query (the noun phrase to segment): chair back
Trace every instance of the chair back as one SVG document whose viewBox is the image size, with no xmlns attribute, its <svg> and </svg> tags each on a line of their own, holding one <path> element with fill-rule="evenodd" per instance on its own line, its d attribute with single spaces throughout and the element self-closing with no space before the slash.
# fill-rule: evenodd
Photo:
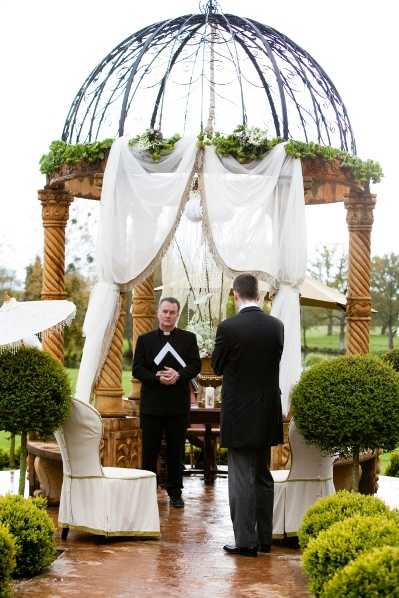
<svg viewBox="0 0 399 598">
<path fill-rule="evenodd" d="M 299 431 L 296 426 L 294 419 L 292 417 L 289 427 L 289 442 L 291 450 L 291 468 L 287 479 L 292 481 L 295 480 L 325 480 L 333 478 L 333 464 L 334 458 L 329 455 L 323 455 L 320 449 L 314 445 L 308 444 L 303 436 Z"/>
<path fill-rule="evenodd" d="M 62 427 L 56 431 L 55 436 L 60 448 L 63 464 L 63 468 L 64 474 L 74 477 L 102 477 L 103 475 L 100 459 L 99 452 L 103 429 L 101 416 L 95 408 L 88 404 L 79 400 L 75 399 L 72 402 L 72 409 L 71 414 Z"/>
</svg>

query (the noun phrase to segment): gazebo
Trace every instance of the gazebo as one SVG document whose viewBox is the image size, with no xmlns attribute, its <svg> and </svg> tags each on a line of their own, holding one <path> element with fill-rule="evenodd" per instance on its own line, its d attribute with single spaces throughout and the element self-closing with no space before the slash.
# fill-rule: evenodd
<svg viewBox="0 0 399 598">
<path fill-rule="evenodd" d="M 63 148 L 79 144 L 84 150 L 104 139 L 142 131 L 144 127 L 200 132 L 215 129 L 215 121 L 222 127 L 260 123 L 281 140 L 295 139 L 322 147 L 335 147 L 340 150 L 327 159 L 320 153 L 305 152 L 301 157 L 306 205 L 344 203 L 349 234 L 349 247 L 346 350 L 348 354 L 368 353 L 369 344 L 369 324 L 371 316 L 370 281 L 370 238 L 376 197 L 370 192 L 368 180 L 360 179 L 343 159 L 344 151 L 356 155 L 355 140 L 345 106 L 335 86 L 323 69 L 309 54 L 279 31 L 250 19 L 224 13 L 215 1 L 203 2 L 199 14 L 190 14 L 153 24 L 133 34 L 119 44 L 93 69 L 76 95 L 69 110 L 62 133 Z M 121 382 L 123 333 L 126 314 L 130 308 L 133 318 L 133 347 L 138 336 L 154 327 L 155 306 L 153 274 L 149 274 L 145 280 L 134 287 L 131 307 L 127 303 L 127 292 L 121 292 L 121 309 L 112 342 L 95 389 L 95 405 L 103 417 L 104 429 L 102 456 L 104 466 L 140 467 L 139 384 L 133 379 L 130 401 L 124 400 Z M 44 268 L 42 299 L 64 299 L 65 228 L 68 221 L 69 207 L 75 197 L 99 201 L 108 154 L 107 143 L 94 160 L 89 151 L 77 160 L 59 160 L 47 173 L 46 186 L 39 191 L 44 229 Z M 43 348 L 63 362 L 63 335 L 57 331 L 47 335 Z M 52 451 L 44 446 L 35 453 L 42 458 L 36 465 L 37 472 L 46 467 L 46 455 Z M 287 460 L 287 450 L 281 447 L 274 454 L 274 466 Z M 31 449 L 31 480 L 33 489 L 33 463 L 35 450 Z M 370 479 L 368 491 L 372 491 L 375 481 Z"/>
</svg>

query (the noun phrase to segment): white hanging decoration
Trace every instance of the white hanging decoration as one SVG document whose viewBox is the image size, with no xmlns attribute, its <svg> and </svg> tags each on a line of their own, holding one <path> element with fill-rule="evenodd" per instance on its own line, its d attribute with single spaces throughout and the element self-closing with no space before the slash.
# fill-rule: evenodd
<svg viewBox="0 0 399 598">
<path fill-rule="evenodd" d="M 200 197 L 200 193 L 197 191 L 191 191 L 189 200 L 187 201 L 184 214 L 191 222 L 200 222 L 202 219 L 202 209 Z"/>
</svg>

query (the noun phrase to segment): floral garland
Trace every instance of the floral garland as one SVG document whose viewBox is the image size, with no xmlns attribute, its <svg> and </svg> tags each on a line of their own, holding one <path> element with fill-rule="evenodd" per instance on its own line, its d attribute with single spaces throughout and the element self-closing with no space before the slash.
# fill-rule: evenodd
<svg viewBox="0 0 399 598">
<path fill-rule="evenodd" d="M 199 135 L 199 141 L 200 145 L 213 145 L 217 153 L 222 156 L 232 155 L 238 162 L 245 164 L 254 160 L 260 160 L 276 145 L 283 140 L 278 138 L 270 139 L 267 136 L 267 131 L 257 127 L 248 127 L 245 125 L 238 125 L 230 135 L 224 135 L 218 132 L 212 134 L 205 132 Z"/>
<path fill-rule="evenodd" d="M 133 138 L 129 141 L 129 146 L 133 147 L 136 150 L 143 153 L 149 153 L 154 161 L 159 161 L 162 155 L 166 155 L 173 150 L 177 141 L 181 139 L 180 133 L 168 138 L 164 138 L 162 132 L 156 129 L 146 129 L 143 133 Z"/>
</svg>

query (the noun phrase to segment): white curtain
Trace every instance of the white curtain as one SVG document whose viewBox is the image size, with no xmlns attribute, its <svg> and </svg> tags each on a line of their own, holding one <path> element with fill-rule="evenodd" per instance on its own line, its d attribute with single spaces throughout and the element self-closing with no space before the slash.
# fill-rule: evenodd
<svg viewBox="0 0 399 598">
<path fill-rule="evenodd" d="M 202 232 L 201 218 L 183 218 L 173 246 L 163 265 L 165 276 L 165 293 L 177 295 L 182 301 L 191 294 L 187 289 L 187 274 L 177 257 L 182 248 L 194 289 L 204 287 L 204 263 L 208 264 L 209 283 L 212 311 L 216 311 L 220 302 L 218 293 L 221 277 L 213 262 L 223 271 L 225 282 L 223 304 L 225 304 L 231 279 L 240 272 L 254 272 L 262 280 L 262 287 L 278 292 L 273 303 L 273 313 L 285 323 L 285 345 L 280 372 L 283 408 L 286 414 L 289 407 L 289 393 L 300 374 L 299 285 L 304 278 L 306 263 L 306 241 L 303 184 L 300 161 L 287 157 L 283 144 L 279 144 L 261 161 L 242 166 L 233 158 L 219 158 L 212 147 L 205 148 L 203 182 L 200 177 L 205 237 Z M 84 325 L 85 344 L 77 384 L 76 397 L 87 402 L 111 341 L 118 313 L 120 287 L 130 287 L 148 276 L 161 256 L 165 253 L 173 237 L 188 195 L 197 151 L 196 139 L 183 139 L 178 142 L 174 151 L 157 163 L 130 148 L 126 136 L 113 143 L 104 174 L 97 251 L 97 266 L 99 281 L 92 293 Z M 193 296 L 188 303 L 193 310 L 195 305 Z"/>
<path fill-rule="evenodd" d="M 76 397 L 89 403 L 92 388 L 110 344 L 118 315 L 120 285 L 130 287 L 136 284 L 152 271 L 157 261 L 166 250 L 171 240 L 185 202 L 193 171 L 197 150 L 196 138 L 186 138 L 178 141 L 173 152 L 156 162 L 128 146 L 129 137 L 118 138 L 112 145 L 104 174 L 101 201 L 99 230 L 96 249 L 97 272 L 99 281 L 92 291 L 83 329 L 86 338 L 77 382 Z"/>
<path fill-rule="evenodd" d="M 289 394 L 293 386 L 299 379 L 301 368 L 299 285 L 304 279 L 306 267 L 306 235 L 303 181 L 300 161 L 287 156 L 283 143 L 274 147 L 263 160 L 243 165 L 230 157 L 220 158 L 212 147 L 206 147 L 203 176 L 203 190 L 204 212 L 211 246 L 219 266 L 232 276 L 242 272 L 252 272 L 265 282 L 272 292 L 276 292 L 273 303 L 272 314 L 281 319 L 285 326 L 285 341 L 280 370 L 283 412 L 287 415 L 289 408 Z"/>
</svg>

